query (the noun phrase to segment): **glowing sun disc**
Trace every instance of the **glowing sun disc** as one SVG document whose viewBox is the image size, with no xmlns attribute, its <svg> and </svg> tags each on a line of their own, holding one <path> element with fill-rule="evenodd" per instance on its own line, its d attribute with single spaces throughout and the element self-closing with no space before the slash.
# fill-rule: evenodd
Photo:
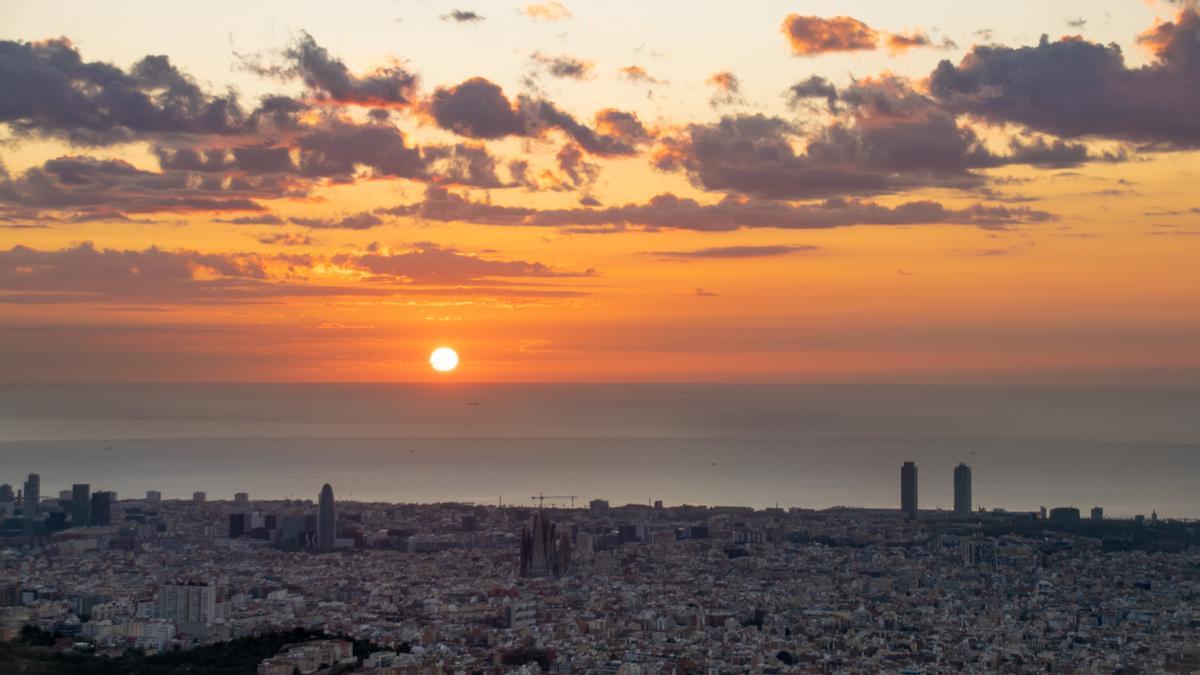
<svg viewBox="0 0 1200 675">
<path fill-rule="evenodd" d="M 429 362 L 434 369 L 440 372 L 448 372 L 453 370 L 457 367 L 459 360 L 457 353 L 452 349 L 448 347 L 439 347 L 432 352 L 429 358 Z"/>
</svg>

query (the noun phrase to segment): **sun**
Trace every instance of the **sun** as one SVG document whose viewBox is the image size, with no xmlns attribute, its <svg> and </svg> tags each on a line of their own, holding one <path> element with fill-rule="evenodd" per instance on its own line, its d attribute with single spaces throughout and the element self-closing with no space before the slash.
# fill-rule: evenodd
<svg viewBox="0 0 1200 675">
<path fill-rule="evenodd" d="M 434 369 L 440 372 L 449 372 L 454 370 L 457 366 L 459 362 L 459 358 L 456 352 L 452 348 L 446 347 L 439 347 L 432 352 L 429 358 L 429 362 Z"/>
</svg>

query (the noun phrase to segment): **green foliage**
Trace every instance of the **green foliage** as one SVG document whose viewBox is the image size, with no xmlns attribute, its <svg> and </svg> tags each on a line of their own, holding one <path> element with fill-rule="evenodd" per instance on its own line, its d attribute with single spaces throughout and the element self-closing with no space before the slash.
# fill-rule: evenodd
<svg viewBox="0 0 1200 675">
<path fill-rule="evenodd" d="M 26 625 L 21 628 L 19 640 L 22 644 L 34 646 L 48 646 L 53 645 L 57 636 L 36 626 L 30 625 Z"/>
<path fill-rule="evenodd" d="M 42 645 L 53 644 L 53 636 L 35 627 L 30 631 L 22 630 L 22 638 L 19 642 L 0 643 L 0 672 L 27 675 L 195 675 L 239 675 L 256 672 L 258 663 L 276 654 L 286 645 L 318 639 L 349 639 L 296 627 L 290 631 L 246 637 L 184 651 L 169 652 L 148 656 L 137 650 L 127 650 L 122 656 L 113 658 L 74 652 L 55 652 Z M 367 641 L 354 640 L 355 654 L 360 655 L 383 649 Z M 26 635 L 41 642 L 25 641 Z M 45 642 L 45 635 L 49 635 L 50 642 Z"/>
</svg>

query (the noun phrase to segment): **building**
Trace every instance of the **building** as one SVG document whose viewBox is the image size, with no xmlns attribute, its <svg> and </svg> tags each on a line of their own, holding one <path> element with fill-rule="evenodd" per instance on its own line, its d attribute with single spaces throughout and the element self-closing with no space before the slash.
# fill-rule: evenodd
<svg viewBox="0 0 1200 675">
<path fill-rule="evenodd" d="M 1091 509 L 1091 519 L 1095 521 L 1099 521 L 1103 520 L 1104 516 L 1104 512 L 1103 508 L 1099 506 L 1096 506 Z"/>
<path fill-rule="evenodd" d="M 230 513 L 229 538 L 235 539 L 243 535 L 246 531 L 246 526 L 247 514 L 243 513 Z"/>
<path fill-rule="evenodd" d="M 155 504 L 160 503 L 162 499 L 162 495 L 160 491 L 152 490 L 148 490 L 146 493 L 146 500 L 148 503 Z"/>
<path fill-rule="evenodd" d="M 954 513 L 958 516 L 970 516 L 972 509 L 972 475 L 970 467 L 961 462 L 954 470 Z"/>
<path fill-rule="evenodd" d="M 192 498 L 193 502 L 200 503 L 206 502 L 207 496 L 204 491 L 195 491 Z"/>
<path fill-rule="evenodd" d="M 297 672 L 306 675 L 336 667 L 340 671 L 357 663 L 353 653 L 353 644 L 343 640 L 319 640 L 284 646 L 276 656 L 260 662 L 257 669 L 257 675 L 292 675 Z"/>
<path fill-rule="evenodd" d="M 1080 521 L 1080 512 L 1078 508 L 1072 507 L 1058 507 L 1050 509 L 1048 518 L 1050 522 L 1059 523 L 1073 523 Z"/>
<path fill-rule="evenodd" d="M 239 492 L 234 494 L 234 504 L 241 506 L 245 506 L 249 504 L 249 497 L 248 493 L 244 492 Z"/>
<path fill-rule="evenodd" d="M 334 549 L 336 537 L 336 528 L 337 520 L 334 496 L 331 486 L 327 482 L 320 492 L 318 505 L 317 544 L 318 549 L 322 551 L 330 551 Z"/>
<path fill-rule="evenodd" d="M 610 508 L 609 502 L 605 500 L 597 499 L 589 501 L 589 512 L 594 516 L 602 516 L 607 514 Z"/>
<path fill-rule="evenodd" d="M 963 562 L 965 566 L 986 565 L 995 565 L 997 557 L 997 543 L 995 539 L 979 538 L 962 540 L 961 545 Z"/>
<path fill-rule="evenodd" d="M 507 610 L 509 627 L 513 629 L 529 628 L 537 624 L 537 604 L 535 600 L 531 598 L 522 598 L 515 601 L 505 609 Z"/>
<path fill-rule="evenodd" d="M 12 486 L 9 484 L 5 483 L 0 485 L 0 502 L 8 503 L 14 501 L 15 497 Z"/>
<path fill-rule="evenodd" d="M 570 559 L 570 542 L 568 533 L 557 534 L 555 525 L 539 510 L 534 517 L 532 528 L 522 528 L 521 543 L 520 573 L 521 577 L 560 577 L 568 571 Z"/>
<path fill-rule="evenodd" d="M 20 587 L 16 584 L 0 585 L 0 607 L 13 607 L 19 605 L 20 595 Z"/>
<path fill-rule="evenodd" d="M 71 507 L 71 512 L 72 526 L 77 527 L 86 526 L 91 524 L 91 505 L 90 484 L 73 484 L 72 488 Z"/>
<path fill-rule="evenodd" d="M 176 581 L 160 585 L 158 604 L 158 617 L 176 623 L 211 624 L 216 615 L 216 588 L 207 582 L 197 581 Z"/>
<path fill-rule="evenodd" d="M 23 513 L 27 519 L 37 519 L 40 508 L 40 475 L 31 473 L 24 484 L 23 497 L 24 501 L 23 506 Z"/>
<path fill-rule="evenodd" d="M 918 509 L 918 476 L 917 467 L 914 462 L 908 461 L 903 464 L 901 471 L 901 512 L 909 519 L 917 519 Z"/>
<path fill-rule="evenodd" d="M 113 493 L 105 491 L 98 491 L 93 494 L 91 499 L 90 516 L 89 524 L 96 526 L 107 526 L 112 524 L 111 506 L 113 501 Z"/>
</svg>

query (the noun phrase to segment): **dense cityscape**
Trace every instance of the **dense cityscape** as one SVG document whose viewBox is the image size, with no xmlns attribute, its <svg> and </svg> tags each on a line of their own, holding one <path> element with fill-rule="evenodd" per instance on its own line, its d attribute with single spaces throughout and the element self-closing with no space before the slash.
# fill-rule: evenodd
<svg viewBox="0 0 1200 675">
<path fill-rule="evenodd" d="M 363 0 L 358 2 L 0 0 L 0 675 L 711 675 L 795 673 L 829 675 L 1200 675 L 1200 19 L 1200 0 L 848 1 Z"/>
<path fill-rule="evenodd" d="M 20 489 L 0 485 L 0 638 L 17 647 L 0 654 L 14 670 L 51 665 L 68 654 L 89 673 L 117 660 L 189 653 L 257 636 L 301 635 L 252 664 L 260 675 L 325 672 L 399 673 L 520 672 L 592 673 L 865 672 L 1192 672 L 1200 667 L 1200 523 L 1157 518 L 1107 519 L 1099 506 L 1085 518 L 1072 506 L 1025 512 L 973 509 L 971 469 L 962 463 L 953 471 L 954 510 L 920 510 L 917 465 L 907 461 L 900 470 L 900 509 L 837 508 L 822 510 L 650 504 L 611 505 L 598 498 L 576 508 L 574 496 L 538 496 L 522 505 L 343 503 L 326 483 L 315 500 L 257 500 L 242 492 L 227 500 L 165 498 L 154 489 L 134 499 L 79 483 L 51 498 L 41 494 L 41 477 L 32 473 Z"/>
</svg>

